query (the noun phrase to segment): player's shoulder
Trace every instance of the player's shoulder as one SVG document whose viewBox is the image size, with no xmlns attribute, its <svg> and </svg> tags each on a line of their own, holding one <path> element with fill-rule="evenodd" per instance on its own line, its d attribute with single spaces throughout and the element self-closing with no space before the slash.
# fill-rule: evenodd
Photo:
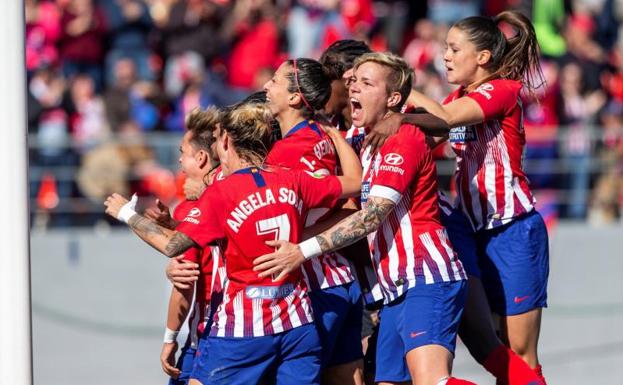
<svg viewBox="0 0 623 385">
<path fill-rule="evenodd" d="M 184 199 L 184 200 L 180 201 L 174 209 L 173 212 L 172 216 L 175 220 L 179 221 L 183 219 L 192 208 L 196 206 L 197 202 Z"/>
<path fill-rule="evenodd" d="M 444 100 L 441 104 L 447 104 L 462 96 L 464 92 L 464 90 L 462 86 L 458 86 L 460 87 L 457 87 L 452 91 L 450 93 Z"/>
<path fill-rule="evenodd" d="M 478 86 L 472 93 L 478 93 L 482 95 L 489 100 L 492 98 L 492 94 L 495 93 L 499 94 L 501 92 L 511 94 L 514 96 L 518 95 L 521 89 L 522 85 L 520 81 L 513 80 L 507 79 L 492 79 Z"/>
<path fill-rule="evenodd" d="M 426 145 L 425 135 L 417 126 L 410 124 L 402 124 L 397 133 L 388 138 L 384 147 L 387 146 L 387 148 L 396 148 L 403 149 L 409 151 L 414 150 L 414 146 Z"/>
</svg>

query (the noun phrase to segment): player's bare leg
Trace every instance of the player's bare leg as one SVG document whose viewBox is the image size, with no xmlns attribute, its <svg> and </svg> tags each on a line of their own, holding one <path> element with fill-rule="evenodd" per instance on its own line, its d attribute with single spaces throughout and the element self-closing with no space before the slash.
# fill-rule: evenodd
<svg viewBox="0 0 623 385">
<path fill-rule="evenodd" d="M 330 367 L 323 370 L 322 379 L 322 385 L 364 385 L 363 372 L 363 360 L 358 360 L 343 364 Z"/>
<path fill-rule="evenodd" d="M 482 365 L 497 378 L 500 384 L 521 385 L 539 380 L 539 375 L 533 370 L 535 366 L 529 365 L 525 358 L 512 354 L 498 337 L 494 324 L 481 280 L 473 276 L 469 276 L 468 284 L 469 288 L 466 302 L 459 331 L 459 335 L 467 348 L 476 361 Z M 499 322 L 499 317 L 496 316 L 496 326 Z"/>
<path fill-rule="evenodd" d="M 195 379 L 190 379 L 188 383 L 188 385 L 203 385 L 199 380 Z"/>
<path fill-rule="evenodd" d="M 453 355 L 445 348 L 439 345 L 425 345 L 412 350 L 407 353 L 406 358 L 407 363 L 413 384 L 422 385 L 437 385 L 440 380 L 449 377 L 451 372 L 452 367 Z"/>
<path fill-rule="evenodd" d="M 519 315 L 508 316 L 501 319 L 501 330 L 502 338 L 506 340 L 510 348 L 526 362 L 530 365 L 531 368 L 535 368 L 539 365 L 537 348 L 540 331 L 542 309 L 538 308 Z"/>
</svg>

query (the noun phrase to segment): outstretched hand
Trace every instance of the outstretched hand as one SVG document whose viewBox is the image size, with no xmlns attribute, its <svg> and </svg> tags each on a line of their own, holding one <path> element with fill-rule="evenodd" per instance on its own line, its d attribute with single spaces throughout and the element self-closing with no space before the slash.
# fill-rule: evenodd
<svg viewBox="0 0 623 385">
<path fill-rule="evenodd" d="M 106 208 L 105 213 L 117 219 L 120 211 L 123 206 L 130 202 L 130 201 L 121 195 L 116 193 L 114 193 L 105 200 L 104 204 Z"/>
<path fill-rule="evenodd" d="M 161 226 L 172 230 L 176 227 L 178 223 L 172 218 L 169 208 L 158 199 L 156 201 L 156 208 L 149 208 L 145 210 L 144 216 L 147 218 L 152 220 L 156 223 Z"/>
<path fill-rule="evenodd" d="M 277 240 L 265 242 L 268 246 L 276 248 L 275 252 L 263 255 L 254 260 L 254 271 L 258 271 L 261 278 L 273 275 L 273 281 L 278 281 L 284 279 L 289 273 L 298 269 L 305 260 L 301 251 L 298 245 L 287 241 Z"/>
<path fill-rule="evenodd" d="M 196 263 L 185 260 L 185 256 L 183 255 L 177 257 L 171 258 L 166 268 L 166 276 L 176 288 L 183 290 L 192 288 L 192 285 L 197 281 L 200 274 L 199 265 Z"/>
<path fill-rule="evenodd" d="M 180 369 L 175 366 L 175 356 L 178 346 L 177 341 L 172 343 L 164 343 L 162 349 L 160 358 L 163 371 L 169 376 L 174 379 L 177 379 L 181 373 Z"/>
<path fill-rule="evenodd" d="M 368 134 L 367 132 L 363 145 L 363 149 L 369 146 L 371 147 L 370 152 L 371 154 L 380 149 L 387 139 L 398 131 L 402 123 L 402 118 L 400 114 L 393 113 L 388 116 L 374 125 Z"/>
</svg>

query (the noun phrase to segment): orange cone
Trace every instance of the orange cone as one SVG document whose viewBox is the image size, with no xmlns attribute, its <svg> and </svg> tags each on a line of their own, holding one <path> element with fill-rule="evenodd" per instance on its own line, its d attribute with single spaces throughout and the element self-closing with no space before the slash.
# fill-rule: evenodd
<svg viewBox="0 0 623 385">
<path fill-rule="evenodd" d="M 46 210 L 51 210 L 57 207 L 59 203 L 59 198 L 55 179 L 53 175 L 49 174 L 45 174 L 42 178 L 39 190 L 37 197 L 37 203 L 39 208 Z"/>
</svg>

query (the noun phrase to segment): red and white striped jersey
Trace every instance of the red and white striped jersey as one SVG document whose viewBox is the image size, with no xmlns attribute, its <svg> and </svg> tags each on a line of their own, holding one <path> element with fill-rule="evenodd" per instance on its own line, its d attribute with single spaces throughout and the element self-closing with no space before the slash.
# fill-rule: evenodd
<svg viewBox="0 0 623 385">
<path fill-rule="evenodd" d="M 455 208 L 453 203 L 451 200 L 443 191 L 439 190 L 438 193 L 438 199 L 439 205 L 441 212 L 447 216 L 450 216 Z"/>
<path fill-rule="evenodd" d="M 466 94 L 461 86 L 447 97 L 444 104 L 466 95 L 477 102 L 483 112 L 485 121 L 479 124 L 452 128 L 448 137 L 457 156 L 457 166 L 455 174 L 458 198 L 461 209 L 466 215 L 475 231 L 494 228 L 510 222 L 515 218 L 533 210 L 535 201 L 530 189 L 528 179 L 522 167 L 525 138 L 522 117 L 522 106 L 519 94 L 522 86 L 519 81 L 498 79 L 490 81 L 481 85 L 473 91 Z"/>
<path fill-rule="evenodd" d="M 313 322 L 313 317 L 307 287 L 301 270 L 291 273 L 284 280 L 273 282 L 272 277 L 260 278 L 254 268 L 253 262 L 257 257 L 274 251 L 265 241 L 278 239 L 299 243 L 308 209 L 318 207 L 333 207 L 342 193 L 341 184 L 336 176 L 313 176 L 304 171 L 278 168 L 259 169 L 252 167 L 239 170 L 219 182 L 208 187 L 177 229 L 191 238 L 194 242 L 203 247 L 219 240 L 228 274 L 223 301 L 214 315 L 210 336 L 233 337 L 254 337 L 274 334 Z"/>
<path fill-rule="evenodd" d="M 188 318 L 189 336 L 189 342 L 191 347 L 196 348 L 200 337 L 204 330 L 210 315 L 221 302 L 223 294 L 223 288 L 226 278 L 225 267 L 221 257 L 220 247 L 216 246 L 207 246 L 203 249 L 195 248 L 190 248 L 184 254 L 184 260 L 199 264 L 201 273 L 195 285 L 195 291 L 191 308 L 191 312 Z M 177 205 L 173 213 L 173 218 L 177 221 L 182 221 L 196 204 L 192 201 L 184 200 Z"/>
<path fill-rule="evenodd" d="M 283 138 L 274 144 L 265 161 L 266 164 L 293 169 L 303 170 L 322 175 L 336 175 L 337 160 L 334 147 L 330 138 L 312 121 L 305 120 L 294 126 Z M 310 290 L 324 289 L 345 284 L 354 280 L 349 261 L 337 253 L 329 253 L 305 262 L 303 266 L 303 272 Z M 310 226 L 330 216 L 339 207 L 327 207 L 310 210 L 305 226 Z"/>
<path fill-rule="evenodd" d="M 365 139 L 366 132 L 365 128 L 360 127 L 356 127 L 353 125 L 348 130 L 344 130 L 340 131 L 345 140 L 349 143 L 355 152 L 360 155 L 363 148 L 363 143 Z"/>
<path fill-rule="evenodd" d="M 376 272 L 371 260 L 371 255 L 367 241 L 363 239 L 357 242 L 362 242 L 366 246 L 355 244 L 349 248 L 345 248 L 337 251 L 338 254 L 347 255 L 350 251 L 361 253 L 365 253 L 365 255 L 350 255 L 346 258 L 351 262 L 351 269 L 356 277 L 362 291 L 363 296 L 363 300 L 366 305 L 373 305 L 378 303 L 384 299 L 380 286 L 376 277 Z M 367 131 L 365 128 L 352 125 L 350 128 L 339 127 L 341 135 L 361 158 L 363 148 L 363 144 Z M 360 209 L 361 205 L 360 197 L 351 198 L 355 203 Z M 339 118 L 335 121 L 342 121 Z"/>
<path fill-rule="evenodd" d="M 388 199 L 395 203 L 395 207 L 375 232 L 367 235 L 381 289 L 384 295 L 384 303 L 390 303 L 416 284 L 428 284 L 445 281 L 454 281 L 467 279 L 462 265 L 452 247 L 444 227 L 440 224 L 436 170 L 430 150 L 421 131 L 413 125 L 402 125 L 397 133 L 389 138 L 376 154 L 369 156 L 370 147 L 366 148 L 363 155 L 364 177 L 362 185 L 362 205 L 366 205 L 370 196 Z"/>
</svg>

